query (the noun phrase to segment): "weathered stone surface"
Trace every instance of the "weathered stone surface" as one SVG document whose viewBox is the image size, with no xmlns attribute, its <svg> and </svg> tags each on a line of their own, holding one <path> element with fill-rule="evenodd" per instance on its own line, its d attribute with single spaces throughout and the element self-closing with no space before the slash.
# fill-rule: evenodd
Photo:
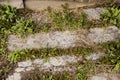
<svg viewBox="0 0 120 80">
<path fill-rule="evenodd" d="M 34 67 L 28 67 L 27 66 L 26 71 L 29 71 L 34 70 Z"/>
<path fill-rule="evenodd" d="M 101 57 L 105 56 L 105 53 L 99 53 L 101 52 L 97 53 L 91 53 L 91 54 L 86 56 L 86 59 L 89 60 L 96 60 L 100 58 Z"/>
<path fill-rule="evenodd" d="M 77 67 L 72 66 L 74 67 L 65 66 L 61 66 L 63 67 L 52 67 L 51 69 L 47 69 L 43 70 L 46 72 L 49 71 L 53 73 L 51 74 L 56 74 L 58 72 L 62 72 L 66 71 L 75 72 L 76 68 Z"/>
<path fill-rule="evenodd" d="M 110 26 L 106 28 L 96 28 L 90 29 L 90 31 L 85 30 L 77 31 L 69 31 L 61 32 L 55 31 L 57 32 L 43 33 L 37 33 L 33 35 L 30 35 L 25 38 L 22 38 L 15 35 L 10 35 L 8 38 L 8 48 L 10 51 L 14 51 L 15 50 L 20 49 L 20 50 L 28 48 L 28 49 L 37 48 L 45 48 L 49 47 L 53 48 L 57 47 L 58 48 L 66 48 L 78 46 L 87 46 L 85 45 L 89 46 L 94 44 L 92 43 L 101 43 L 109 41 L 113 41 L 117 39 L 120 39 L 120 30 L 115 26 Z"/>
<path fill-rule="evenodd" d="M 21 80 L 21 76 L 20 73 L 13 73 L 13 75 L 7 76 L 9 77 L 5 80 Z"/>
<path fill-rule="evenodd" d="M 113 41 L 120 38 L 120 31 L 117 27 L 113 26 L 111 26 L 104 29 L 102 28 L 95 28 L 90 30 L 90 34 L 88 36 L 92 41 L 96 43 L 100 43 L 109 41 Z"/>
<path fill-rule="evenodd" d="M 78 62 L 83 60 L 82 56 L 76 56 L 64 55 L 66 56 L 63 56 L 51 57 L 47 59 L 49 60 L 45 61 L 45 59 L 38 59 L 27 61 L 22 62 L 18 62 L 18 66 L 15 70 L 15 74 L 14 72 L 13 75 L 9 75 L 7 79 L 5 80 L 21 80 L 22 76 L 21 75 L 25 76 L 24 75 L 24 74 L 35 69 L 37 69 L 41 71 L 49 71 L 53 73 L 54 74 L 57 72 L 70 71 L 74 72 L 76 69 L 76 67 L 74 66 L 70 67 L 70 63 L 71 64 L 74 64 Z M 88 60 L 93 59 L 91 60 L 95 60 L 99 58 L 100 57 L 101 57 L 102 54 L 105 54 L 103 53 L 99 53 L 97 54 L 98 53 L 95 54 L 95 52 L 91 58 L 92 52 L 91 55 L 86 56 L 88 57 Z M 95 55 L 96 55 L 98 56 L 96 57 Z M 97 55 L 100 54 L 101 54 L 101 55 Z M 67 65 L 68 63 L 69 65 Z"/>
<path fill-rule="evenodd" d="M 92 20 L 95 19 L 93 20 L 100 19 L 100 14 L 103 13 L 103 8 L 91 8 L 89 9 L 83 9 L 83 12 L 87 14 L 89 20 Z"/>
<path fill-rule="evenodd" d="M 20 73 L 14 73 L 13 76 L 14 74 L 14 79 L 12 80 L 21 80 L 21 76 Z"/>
<path fill-rule="evenodd" d="M 14 76 L 12 75 L 11 76 L 7 76 L 9 77 L 5 80 L 14 80 Z"/>
<path fill-rule="evenodd" d="M 97 3 L 103 2 L 108 0 L 74 0 L 79 2 L 83 2 L 90 3 L 88 2 L 92 3 L 90 2 Z"/>
<path fill-rule="evenodd" d="M 50 1 L 44 0 L 45 1 L 41 0 L 42 1 L 36 0 L 26 0 L 25 3 L 26 8 L 28 8 L 36 11 L 40 11 L 46 9 L 47 9 L 48 6 L 52 7 L 54 9 L 61 9 L 61 5 L 66 4 L 66 3 L 69 4 L 70 9 L 71 8 L 82 7 L 87 6 L 96 5 L 93 3 L 88 3 L 86 4 L 77 2 L 69 1 L 63 1 L 65 0 L 59 1 L 52 0 L 54 1 L 52 1 L 48 0 Z M 48 5 L 48 3 L 49 3 L 49 4 Z"/>
<path fill-rule="evenodd" d="M 52 64 L 50 65 L 56 66 L 60 66 L 60 65 L 64 66 L 65 65 L 65 61 L 61 58 L 57 59 L 58 58 L 52 58 L 48 61 Z"/>
<path fill-rule="evenodd" d="M 98 74 L 92 77 L 90 80 L 120 80 L 120 74 L 114 74 L 104 73 L 100 73 L 102 74 Z"/>
<path fill-rule="evenodd" d="M 107 77 L 103 76 L 94 76 L 94 78 L 93 76 L 91 80 L 107 80 Z"/>
<path fill-rule="evenodd" d="M 12 51 L 18 49 L 33 48 L 41 48 L 52 47 L 50 48 L 58 47 L 65 48 L 70 47 L 74 47 L 75 45 L 76 38 L 77 36 L 75 32 L 72 32 L 67 31 L 63 32 L 59 32 L 47 33 L 38 33 L 34 35 L 31 35 L 23 39 L 18 37 L 14 35 L 10 35 L 8 41 L 8 43 L 10 43 L 8 47 L 8 49 Z"/>
<path fill-rule="evenodd" d="M 35 59 L 33 62 L 33 64 L 40 65 L 42 65 L 44 61 L 43 59 Z"/>
<path fill-rule="evenodd" d="M 30 59 L 29 61 L 21 62 L 18 63 L 19 68 L 20 67 L 24 67 L 22 68 L 27 67 L 28 67 L 32 65 L 32 63 Z"/>
<path fill-rule="evenodd" d="M 26 70 L 23 68 L 17 68 L 16 67 L 15 72 L 24 72 Z"/>
<path fill-rule="evenodd" d="M 33 65 L 37 66 L 35 67 L 40 67 L 44 69 L 47 68 L 45 69 L 52 67 L 64 66 L 68 63 L 75 63 L 79 61 L 82 61 L 82 57 L 80 55 L 79 57 L 67 55 L 65 56 L 55 57 L 51 57 L 46 61 L 48 62 L 44 62 L 44 59 L 36 59 L 33 61 Z"/>
<path fill-rule="evenodd" d="M 3 0 L 5 1 L 1 1 L 0 4 L 4 4 L 8 3 L 10 6 L 15 7 L 16 7 L 17 9 L 24 8 L 23 0 Z"/>
</svg>

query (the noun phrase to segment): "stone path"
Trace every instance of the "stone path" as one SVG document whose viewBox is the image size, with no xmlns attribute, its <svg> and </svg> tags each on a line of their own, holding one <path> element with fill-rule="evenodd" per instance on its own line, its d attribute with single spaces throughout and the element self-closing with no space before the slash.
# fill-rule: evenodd
<svg viewBox="0 0 120 80">
<path fill-rule="evenodd" d="M 76 69 L 73 65 L 73 68 L 72 68 L 66 65 L 68 65 L 73 64 L 83 60 L 83 57 L 81 56 L 76 56 L 64 55 L 66 56 L 52 57 L 48 58 L 47 60 L 45 59 L 38 59 L 21 62 L 18 62 L 17 67 L 18 65 L 17 69 L 16 67 L 13 74 L 8 76 L 9 77 L 5 80 L 21 80 L 21 79 L 24 75 L 25 74 L 30 71 L 37 69 L 41 71 L 49 71 L 53 73 L 54 74 L 56 72 L 70 71 L 74 71 L 72 70 Z M 105 53 L 92 53 L 84 58 L 88 59 L 86 60 L 96 60 L 103 56 L 105 56 Z"/>
<path fill-rule="evenodd" d="M 3 5 L 4 4 L 8 3 L 10 6 L 15 7 L 18 9 L 24 8 L 23 0 L 1 0 L 0 3 L 1 4 Z"/>
<path fill-rule="evenodd" d="M 85 3 L 87 4 L 77 2 L 67 1 L 53 1 L 55 0 L 51 1 L 46 1 L 48 0 L 44 1 L 36 1 L 32 0 L 29 0 L 25 1 L 26 8 L 28 8 L 32 10 L 39 11 L 46 9 L 48 6 L 52 7 L 54 9 L 61 9 L 61 5 L 63 5 L 67 3 L 68 5 L 69 3 L 70 8 L 74 8 L 88 6 L 92 6 L 96 4 L 92 3 Z M 49 4 L 48 5 L 48 3 L 49 3 Z"/>
<path fill-rule="evenodd" d="M 100 14 L 102 14 L 104 9 L 102 8 L 90 8 L 88 9 L 83 9 L 83 12 L 87 14 L 88 15 L 88 19 L 90 20 L 94 20 L 92 19 L 96 20 L 100 19 Z"/>
<path fill-rule="evenodd" d="M 9 51 L 13 51 L 18 49 L 22 50 L 28 48 L 26 49 L 31 49 L 35 48 L 39 49 L 40 48 L 45 48 L 49 47 L 54 48 L 66 48 L 78 46 L 90 46 L 95 44 L 102 43 L 110 41 L 114 41 L 118 39 L 120 39 L 120 30 L 115 26 L 109 26 L 105 28 L 93 28 L 89 30 L 86 29 L 78 31 L 69 31 L 59 32 L 61 31 L 49 32 L 48 33 L 42 32 L 38 33 L 29 35 L 27 37 L 23 38 L 19 36 L 15 35 L 9 35 L 8 40 L 8 45 L 7 47 Z M 21 78 L 25 75 L 23 74 L 27 74 L 27 72 L 37 69 L 41 71 L 51 71 L 52 73 L 66 71 L 72 71 L 77 68 L 74 67 L 72 68 L 66 65 L 69 64 L 73 64 L 83 60 L 84 59 L 82 56 L 78 56 L 64 55 L 65 56 L 49 57 L 47 61 L 44 61 L 47 59 L 36 59 L 27 61 L 19 62 L 18 63 L 16 68 L 15 69 L 13 74 L 7 76 L 9 77 L 5 80 L 21 80 Z M 103 8 L 91 8 L 87 9 L 83 9 L 83 12 L 87 14 L 89 20 L 95 20 L 100 18 L 100 14 L 103 13 Z M 101 73 L 91 77 L 90 80 L 119 80 L 119 76 L 117 75 L 105 73 Z M 93 60 L 93 61 L 98 59 L 101 57 L 105 56 L 105 55 L 104 51 L 103 53 L 97 52 L 99 53 L 92 53 L 89 55 L 85 56 L 85 59 L 88 60 Z M 38 11 L 46 7 L 44 7 L 38 8 L 39 3 L 32 1 L 34 4 L 38 4 L 35 6 L 31 8 L 34 9 Z M 30 7 L 30 5 L 34 5 L 30 2 L 30 3 L 28 2 L 27 4 L 31 4 L 27 6 Z M 52 2 L 54 3 L 50 3 L 50 5 L 56 3 Z M 38 17 L 33 17 L 36 19 L 38 19 Z M 60 5 L 56 5 L 57 8 Z M 75 7 L 76 5 L 75 3 L 75 5 L 73 4 Z M 45 22 L 46 23 L 47 23 L 46 19 Z M 39 19 L 40 21 L 42 20 L 40 19 Z M 43 2 L 45 2 L 44 0 Z M 42 6 L 41 4 L 40 6 Z M 81 6 L 83 6 L 82 4 Z M 61 3 L 62 5 L 62 2 Z"/>
<path fill-rule="evenodd" d="M 98 74 L 90 78 L 92 79 L 89 80 L 120 80 L 120 74 L 115 74 L 105 73 L 101 73 L 99 74 Z"/>
<path fill-rule="evenodd" d="M 66 48 L 78 46 L 83 46 L 87 45 L 88 46 L 93 45 L 93 43 L 101 43 L 109 41 L 113 41 L 120 38 L 120 31 L 117 27 L 113 26 L 109 26 L 111 27 L 103 28 L 96 28 L 90 29 L 90 31 L 85 30 L 79 31 L 71 31 L 73 32 L 69 31 L 61 32 L 55 31 L 57 32 L 41 33 L 37 33 L 33 35 L 30 35 L 24 38 L 19 37 L 15 35 L 10 35 L 8 38 L 8 50 L 13 51 L 18 49 L 22 50 L 23 49 L 41 48 L 45 48 L 49 47 L 53 48 L 57 47 L 58 48 Z"/>
</svg>

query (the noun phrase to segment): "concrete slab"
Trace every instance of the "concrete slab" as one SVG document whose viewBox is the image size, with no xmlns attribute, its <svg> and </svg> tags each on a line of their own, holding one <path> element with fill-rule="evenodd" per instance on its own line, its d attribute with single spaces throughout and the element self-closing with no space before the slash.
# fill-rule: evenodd
<svg viewBox="0 0 120 80">
<path fill-rule="evenodd" d="M 23 49 L 27 49 L 25 48 L 30 49 L 37 48 L 37 49 L 41 48 L 45 48 L 49 47 L 54 48 L 66 48 L 78 46 L 84 47 L 85 46 L 90 46 L 94 44 L 92 43 L 101 43 L 111 41 L 115 41 L 116 39 L 120 39 L 120 30 L 115 26 L 110 26 L 106 28 L 94 28 L 89 30 L 91 31 L 86 30 L 76 31 L 70 31 L 58 32 L 60 31 L 45 33 L 46 32 L 37 33 L 33 35 L 29 35 L 26 37 L 25 38 L 19 37 L 16 35 L 10 35 L 8 38 L 8 49 L 9 51 L 13 51 L 18 49 L 22 50 Z"/>
<path fill-rule="evenodd" d="M 54 9 L 61 9 L 61 5 L 66 4 L 66 3 L 70 5 L 68 6 L 71 8 L 81 7 L 88 6 L 96 5 L 93 3 L 85 3 L 87 4 L 77 2 L 67 1 L 50 1 L 52 0 L 48 1 L 47 0 L 43 1 L 31 0 L 26 0 L 25 3 L 25 7 L 30 9 L 33 10 L 40 11 L 46 9 L 48 8 L 46 7 L 50 7 L 49 6 L 53 8 Z"/>
<path fill-rule="evenodd" d="M 5 1 L 0 1 L 0 5 L 1 3 L 2 5 L 7 3 L 8 4 L 13 7 L 16 7 L 17 9 L 24 8 L 23 0 L 3 0 Z"/>
</svg>

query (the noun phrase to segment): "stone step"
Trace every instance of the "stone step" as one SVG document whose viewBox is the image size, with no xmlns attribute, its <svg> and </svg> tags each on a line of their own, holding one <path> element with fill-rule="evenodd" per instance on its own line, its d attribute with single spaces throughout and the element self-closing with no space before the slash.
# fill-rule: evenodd
<svg viewBox="0 0 120 80">
<path fill-rule="evenodd" d="M 23 38 L 16 35 L 9 35 L 8 40 L 8 50 L 10 51 L 19 50 L 17 49 L 22 50 L 28 48 L 26 49 L 30 49 L 37 48 L 35 49 L 44 48 L 48 48 L 46 47 L 55 48 L 66 48 L 79 46 L 81 47 L 94 45 L 94 43 L 97 44 L 97 43 L 101 43 L 110 41 L 114 41 L 118 39 L 120 39 L 120 30 L 115 26 L 110 26 L 106 28 L 93 28 L 89 30 L 74 31 L 70 31 L 60 32 L 59 31 L 46 33 L 43 32 L 30 35 L 26 36 L 28 37 Z"/>
<path fill-rule="evenodd" d="M 1 0 L 0 3 L 1 5 L 2 3 L 2 5 L 7 3 L 8 4 L 13 7 L 16 7 L 18 9 L 24 8 L 23 0 Z"/>
<path fill-rule="evenodd" d="M 83 11 L 86 15 L 87 14 L 88 19 L 91 20 L 99 20 L 100 18 L 100 14 L 102 14 L 104 10 L 104 8 L 98 8 L 100 7 L 96 8 L 93 8 L 83 9 Z"/>
<path fill-rule="evenodd" d="M 50 7 L 54 9 L 61 9 L 61 5 L 63 5 L 67 3 L 68 5 L 69 3 L 69 7 L 72 8 L 82 7 L 89 6 L 93 6 L 96 4 L 94 3 L 81 3 L 77 2 L 65 1 L 56 1 L 52 0 L 54 1 L 50 1 L 44 0 L 46 1 L 31 0 L 26 0 L 25 3 L 25 7 L 32 10 L 36 11 L 40 11 L 46 9 L 48 8 L 46 7 Z"/>
<path fill-rule="evenodd" d="M 105 2 L 110 2 L 107 0 L 25 0 L 25 7 L 30 9 L 33 10 L 40 11 L 45 9 L 50 6 L 51 7 L 55 9 L 61 9 L 61 7 L 60 6 L 67 3 L 68 4 L 70 5 L 70 8 L 74 8 L 87 7 L 85 6 L 89 7 L 92 6 L 96 6 L 96 4 L 104 3 Z M 120 1 L 118 0 L 116 0 L 114 1 L 118 3 L 119 2 L 120 4 Z"/>
<path fill-rule="evenodd" d="M 15 68 L 14 72 L 11 76 L 10 74 L 6 80 L 21 80 L 22 76 L 23 78 L 24 76 L 27 72 L 32 71 L 36 69 L 37 69 L 44 72 L 48 71 L 53 73 L 53 74 L 57 72 L 69 71 L 73 71 L 73 70 L 77 68 L 75 67 L 74 65 L 71 69 L 70 64 L 74 64 L 79 62 L 82 61 L 83 61 L 83 57 L 81 56 L 77 56 L 71 55 L 73 56 L 69 55 L 63 55 L 65 56 L 50 57 L 46 60 L 47 59 L 36 59 L 27 61 L 19 62 L 17 64 L 17 68 Z M 101 53 L 100 52 L 96 53 L 90 53 L 90 55 L 88 55 L 85 57 L 87 61 L 88 60 L 92 60 L 94 61 L 98 59 L 103 56 L 105 56 L 105 53 Z M 69 63 L 69 67 L 68 65 Z"/>
<path fill-rule="evenodd" d="M 120 74 L 116 74 L 115 72 L 115 74 L 107 73 L 100 73 L 98 74 L 97 74 L 93 76 L 92 76 L 90 80 L 120 80 Z"/>
</svg>

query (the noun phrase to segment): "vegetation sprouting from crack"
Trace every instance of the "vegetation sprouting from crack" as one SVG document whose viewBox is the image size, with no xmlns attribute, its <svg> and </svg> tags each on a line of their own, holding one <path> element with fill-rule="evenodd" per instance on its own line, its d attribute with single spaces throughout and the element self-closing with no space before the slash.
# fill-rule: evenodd
<svg viewBox="0 0 120 80">
<path fill-rule="evenodd" d="M 106 54 L 106 56 L 102 58 L 98 61 L 99 65 L 105 64 L 114 66 L 114 70 L 120 70 L 120 55 L 119 57 L 120 49 L 120 40 L 106 43 L 97 45 L 89 48 L 77 47 L 67 49 L 49 48 L 37 49 L 33 49 L 17 50 L 9 53 L 9 52 L 7 49 L 7 39 L 9 34 L 13 34 L 20 35 L 25 37 L 27 35 L 31 33 L 35 33 L 40 31 L 44 32 L 45 31 L 52 31 L 59 30 L 57 31 L 70 30 L 75 30 L 83 28 L 89 28 L 88 25 L 91 27 L 95 27 L 94 26 L 90 26 L 88 19 L 87 21 L 87 16 L 83 13 L 80 14 L 76 16 L 76 15 L 73 11 L 68 8 L 68 5 L 63 5 L 63 10 L 61 11 L 54 11 L 49 8 L 48 9 L 49 14 L 52 21 L 52 23 L 46 24 L 45 24 L 41 27 L 39 29 L 34 26 L 35 25 L 33 21 L 31 19 L 27 19 L 19 17 L 19 15 L 17 15 L 17 11 L 16 8 L 13 8 L 8 5 L 3 5 L 5 6 L 0 6 L 0 61 L 1 59 L 0 68 L 0 79 L 5 79 L 8 73 L 11 71 L 14 64 L 12 63 L 16 63 L 19 61 L 27 60 L 31 59 L 40 58 L 47 58 L 52 56 L 65 55 L 80 55 L 84 56 L 88 54 L 96 51 L 96 50 L 105 52 Z M 107 9 L 105 9 L 103 14 L 101 14 L 101 18 L 102 22 L 105 22 L 104 25 L 109 24 L 109 23 L 117 26 L 120 27 L 120 9 L 115 7 L 111 7 Z M 39 78 L 43 80 L 49 79 L 47 80 L 69 80 L 71 79 L 71 75 L 68 74 L 70 73 L 64 72 L 61 74 L 60 72 L 60 76 L 55 77 L 51 74 L 46 75 L 40 74 L 36 74 L 40 77 L 32 77 L 32 79 L 37 79 Z M 75 77 L 76 80 L 87 80 L 88 77 L 87 76 L 88 70 L 90 70 L 90 68 L 87 64 L 87 68 L 86 66 L 79 66 Z M 95 24 L 94 22 L 91 24 Z"/>
<path fill-rule="evenodd" d="M 77 66 L 76 70 L 72 71 L 73 72 L 69 71 L 57 72 L 54 74 L 51 72 L 44 72 L 37 70 L 32 71 L 24 75 L 24 77 L 22 77 L 22 80 L 25 80 L 27 76 L 27 79 L 42 80 L 87 80 L 88 78 L 87 73 L 94 74 L 93 72 L 94 68 L 92 64 L 91 66 L 91 62 L 87 62 L 83 65 L 77 64 L 76 68 Z"/>
<path fill-rule="evenodd" d="M 105 24 L 110 24 L 118 26 L 120 29 L 120 9 L 117 7 L 114 6 L 109 8 L 104 9 L 103 15 L 102 13 L 101 15 L 101 19 L 104 23 Z"/>
<path fill-rule="evenodd" d="M 120 40 L 117 40 L 119 41 L 105 43 L 100 45 L 102 46 L 100 47 L 104 47 L 102 49 L 106 52 L 106 56 L 101 58 L 100 61 L 102 63 L 106 64 L 115 65 L 114 70 L 120 70 L 120 55 L 119 57 L 120 51 Z"/>
<path fill-rule="evenodd" d="M 82 55 L 80 56 L 85 55 L 86 55 L 93 52 L 93 49 L 91 48 L 74 47 L 74 48 L 63 49 L 55 48 L 46 48 L 36 49 L 32 49 L 18 50 L 11 52 L 8 56 L 8 60 L 12 62 L 16 62 L 26 60 L 37 58 L 46 58 L 54 56 L 65 55 Z"/>
<path fill-rule="evenodd" d="M 7 63 L 9 63 L 9 61 L 7 61 L 6 62 L 8 53 L 7 46 L 7 39 L 9 34 L 13 34 L 14 31 L 15 34 L 19 34 L 23 36 L 27 33 L 32 32 L 32 29 L 30 25 L 31 25 L 31 20 L 27 19 L 29 20 L 23 20 L 22 18 L 23 22 L 22 20 L 21 22 L 21 18 L 17 16 L 17 12 L 16 8 L 13 8 L 6 4 L 7 5 L 0 6 L 0 57 L 1 63 L 2 63 L 4 64 L 0 64 L 0 66 L 3 68 L 0 68 L 0 74 L 1 78 L 0 79 L 4 79 L 7 74 L 5 73 L 7 73 L 11 70 L 10 68 L 12 67 L 8 68 L 7 65 L 4 69 L 2 66 L 8 64 L 8 65 L 12 65 Z"/>
<path fill-rule="evenodd" d="M 83 28 L 86 24 L 87 22 L 87 16 L 83 13 L 79 14 L 81 15 L 76 16 L 76 14 L 72 11 L 70 10 L 68 5 L 66 4 L 67 5 L 62 5 L 63 10 L 61 11 L 54 11 L 49 8 L 48 7 L 48 11 L 50 14 L 51 19 L 52 17 L 53 22 L 53 26 L 55 26 L 55 28 L 59 30 L 59 28 L 64 29 L 65 27 L 65 31 L 67 28 L 68 30 L 75 29 Z"/>
</svg>

